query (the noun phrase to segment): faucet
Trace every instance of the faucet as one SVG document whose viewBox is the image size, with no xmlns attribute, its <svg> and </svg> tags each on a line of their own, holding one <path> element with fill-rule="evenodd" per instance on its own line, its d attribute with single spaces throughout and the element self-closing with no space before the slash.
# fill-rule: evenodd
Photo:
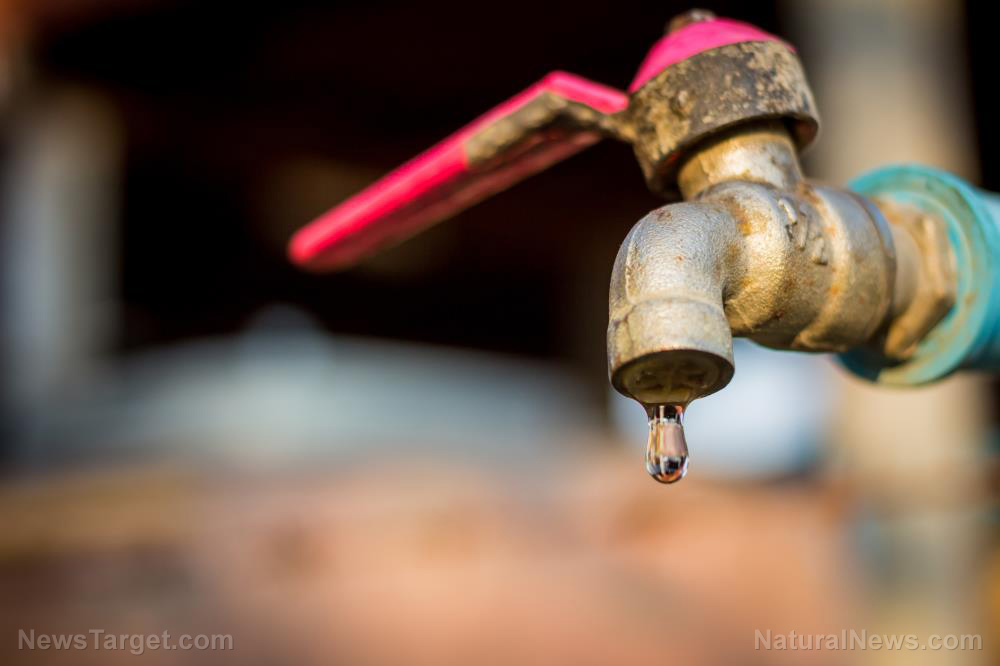
<svg viewBox="0 0 1000 666">
<path fill-rule="evenodd" d="M 1000 368 L 1000 235 L 1000 200 L 942 171 L 913 165 L 884 168 L 858 179 L 847 189 L 814 183 L 804 177 L 798 155 L 818 136 L 819 118 L 800 60 L 788 43 L 753 26 L 694 9 L 672 20 L 666 35 L 653 46 L 626 93 L 562 72 L 555 72 L 301 229 L 289 243 L 291 260 L 311 270 L 341 269 L 388 245 L 394 244 L 607 137 L 631 143 L 648 188 L 672 202 L 651 212 L 627 233 L 611 272 L 607 345 L 609 376 L 614 389 L 646 406 L 652 428 L 647 466 L 658 481 L 677 481 L 687 469 L 680 415 L 689 403 L 724 388 L 734 374 L 732 338 L 739 335 L 774 349 L 837 353 L 850 372 L 885 385 L 916 385 L 939 379 L 961 368 Z"/>
</svg>

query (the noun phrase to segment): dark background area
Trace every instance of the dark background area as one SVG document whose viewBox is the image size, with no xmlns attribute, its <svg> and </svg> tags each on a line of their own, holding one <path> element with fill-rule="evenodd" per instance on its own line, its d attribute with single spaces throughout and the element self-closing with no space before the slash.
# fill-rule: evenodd
<svg viewBox="0 0 1000 666">
<path fill-rule="evenodd" d="M 556 68 L 624 88 L 671 16 L 689 7 L 685 2 L 537 3 L 519 1 L 481 7 L 462 2 L 260 2 L 154 2 L 63 16 L 42 26 L 37 38 L 37 64 L 48 80 L 85 83 L 108 94 L 125 124 L 127 157 L 121 219 L 122 301 L 126 312 L 120 344 L 123 349 L 236 330 L 264 304 L 278 301 L 303 306 L 331 330 L 601 363 L 606 275 L 626 229 L 660 201 L 646 191 L 628 147 L 607 142 L 467 212 L 365 268 L 326 277 L 304 274 L 287 263 L 282 247 L 293 230 L 349 194 L 324 187 L 324 169 L 309 166 L 329 161 L 345 165 L 359 188 Z M 991 119 L 998 114 L 988 4 L 968 3 L 968 51 L 984 187 L 1000 190 L 1000 162 L 994 157 L 1000 138 Z M 789 32 L 774 2 L 714 2 L 716 13 L 748 21 L 779 34 Z M 308 178 L 281 178 L 296 168 Z"/>
<path fill-rule="evenodd" d="M 623 89 L 671 16 L 687 7 L 685 3 L 623 2 L 585 5 L 514 2 L 479 7 L 461 2 L 248 3 L 171 3 L 117 11 L 109 16 L 48 26 L 39 41 L 39 65 L 49 77 L 96 86 L 110 96 L 125 122 L 127 159 L 123 192 L 121 297 L 126 311 L 120 347 L 129 348 L 236 330 L 264 304 L 278 301 L 303 306 L 331 330 L 603 363 L 607 279 L 618 245 L 630 226 L 660 201 L 647 192 L 629 148 L 608 142 L 462 215 L 365 268 L 326 277 L 304 274 L 287 263 L 282 247 L 292 231 L 348 194 L 326 188 L 322 168 L 282 188 L 283 172 L 328 160 L 358 171 L 359 186 L 394 167 L 554 69 L 564 69 Z M 781 33 L 773 4 L 722 2 L 714 9 Z"/>
</svg>

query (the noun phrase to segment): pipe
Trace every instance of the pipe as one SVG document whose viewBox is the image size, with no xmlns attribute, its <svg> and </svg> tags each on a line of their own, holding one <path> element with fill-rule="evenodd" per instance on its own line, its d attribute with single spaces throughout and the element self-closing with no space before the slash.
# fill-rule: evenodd
<svg viewBox="0 0 1000 666">
<path fill-rule="evenodd" d="M 923 260 L 920 279 L 932 282 L 929 286 L 918 285 L 918 293 L 910 310 L 918 308 L 940 314 L 932 325 L 917 326 L 919 334 L 914 336 L 909 356 L 898 362 L 886 359 L 869 348 L 855 349 L 841 357 L 848 369 L 861 377 L 886 385 L 918 385 L 938 380 L 960 369 L 1000 369 L 1000 267 L 995 259 L 1000 253 L 1000 199 L 971 186 L 956 176 L 930 167 L 907 165 L 879 169 L 856 180 L 851 187 L 876 201 L 886 210 L 910 209 L 910 230 L 916 230 Z"/>
</svg>

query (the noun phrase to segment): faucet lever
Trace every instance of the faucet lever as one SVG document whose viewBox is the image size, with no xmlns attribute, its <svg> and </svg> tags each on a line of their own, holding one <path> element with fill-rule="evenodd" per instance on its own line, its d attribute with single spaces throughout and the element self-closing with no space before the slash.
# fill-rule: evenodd
<svg viewBox="0 0 1000 666">
<path fill-rule="evenodd" d="M 395 244 L 565 159 L 609 135 L 620 136 L 623 130 L 618 116 L 629 104 L 624 92 L 557 70 L 476 120 L 328 212 L 294 235 L 289 251 L 293 261 L 309 269 L 324 270 L 345 267 L 386 246 Z"/>
<path fill-rule="evenodd" d="M 678 22 L 651 48 L 626 93 L 565 72 L 554 72 L 318 218 L 294 235 L 288 252 L 295 263 L 317 271 L 344 268 L 389 245 L 395 244 L 525 179 L 609 136 L 632 144 L 650 189 L 676 200 L 676 170 L 688 152 L 708 135 L 749 120 L 787 118 L 799 148 L 812 140 L 816 129 L 812 100 L 793 49 L 778 38 L 750 25 L 700 12 Z"/>
</svg>

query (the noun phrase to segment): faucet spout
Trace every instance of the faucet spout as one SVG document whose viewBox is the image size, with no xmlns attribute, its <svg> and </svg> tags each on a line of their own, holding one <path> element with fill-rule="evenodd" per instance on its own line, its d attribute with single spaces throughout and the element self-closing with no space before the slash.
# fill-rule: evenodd
<svg viewBox="0 0 1000 666">
<path fill-rule="evenodd" d="M 612 272 L 609 305 L 608 352 L 612 383 L 618 391 L 646 405 L 669 403 L 683 405 L 723 388 L 733 376 L 732 333 L 723 305 L 727 283 L 740 272 L 739 234 L 734 220 L 724 206 L 713 202 L 672 204 L 653 211 L 634 226 L 621 247 Z"/>
</svg>

